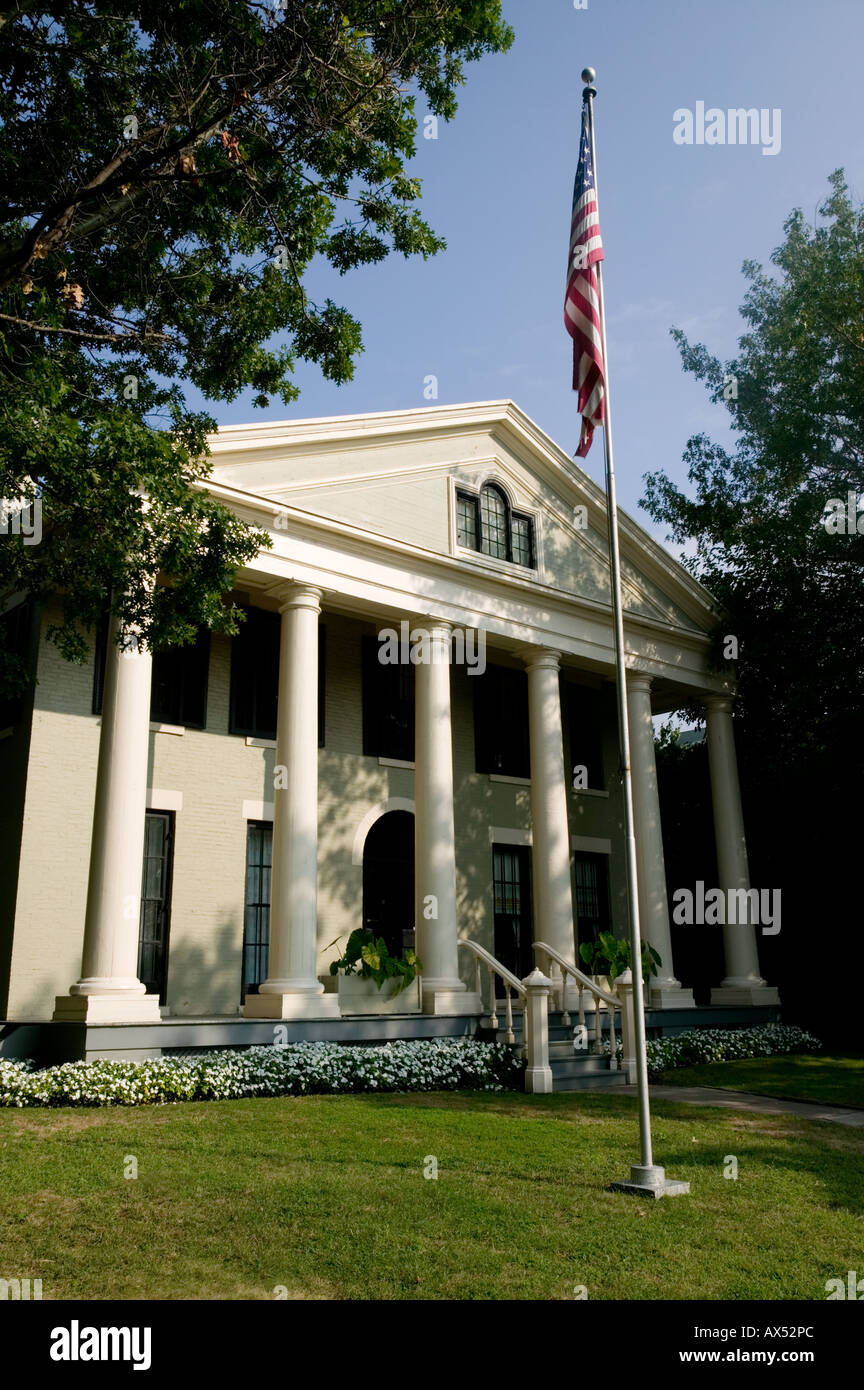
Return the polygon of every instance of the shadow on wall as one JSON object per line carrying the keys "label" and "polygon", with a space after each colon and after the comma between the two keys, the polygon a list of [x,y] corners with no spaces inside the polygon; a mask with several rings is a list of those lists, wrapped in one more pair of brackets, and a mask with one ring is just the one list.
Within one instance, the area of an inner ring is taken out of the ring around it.
{"label": "shadow on wall", "polygon": [[167,996],[166,1003],[173,1016],[236,1016],[240,1005],[242,964],[242,929],[238,932],[237,925],[224,919],[222,924],[204,946],[181,938],[174,947],[169,936]]}

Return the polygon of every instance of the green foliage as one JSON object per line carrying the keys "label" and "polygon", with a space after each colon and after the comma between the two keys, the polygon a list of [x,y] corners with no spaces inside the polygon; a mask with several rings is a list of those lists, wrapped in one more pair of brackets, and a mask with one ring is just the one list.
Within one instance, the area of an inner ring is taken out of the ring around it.
{"label": "green foliage", "polygon": [[674,542],[696,541],[694,554],[685,562],[716,596],[726,613],[716,632],[715,664],[722,668],[722,635],[737,635],[738,724],[741,737],[765,776],[793,768],[797,782],[832,763],[838,786],[852,776],[849,757],[861,768],[860,692],[864,678],[864,536],[829,534],[822,521],[828,501],[864,491],[864,207],[853,204],[841,170],[834,172],[818,225],[808,225],[799,209],[785,221],[786,240],[771,256],[775,276],[751,260],[742,267],[750,285],[740,310],[747,326],[736,358],[724,363],[673,329],[685,370],[705,383],[712,400],[728,409],[735,442],[729,450],[701,434],[689,440],[685,454],[693,495],[688,495],[661,472],[646,475],[645,506],[655,521],[665,523]]}
{"label": "green foliage", "polygon": [[[596,942],[583,942],[580,947],[580,957],[594,975],[606,975],[612,984],[625,971],[631,968],[632,958],[630,941],[617,938],[609,931],[600,932]],[[658,966],[662,964],[660,956],[649,943],[643,940],[641,953],[643,979],[647,980],[652,974],[656,974]]]}
{"label": "green foliage", "polygon": [[368,928],[357,928],[349,936],[345,952],[339,960],[330,963],[330,972],[333,976],[341,970],[346,974],[357,974],[365,978],[375,980],[378,990],[389,979],[401,980],[397,993],[410,985],[423,968],[413,949],[405,951],[398,958],[391,955],[383,938],[375,938]]}
{"label": "green foliage", "polygon": [[80,659],[107,593],[126,622],[136,621],[152,646],[190,640],[198,624],[233,632],[238,614],[223,600],[238,567],[270,541],[207,494],[209,413],[188,406],[187,387],[209,400],[231,400],[250,388],[258,405],[296,400],[295,367],[312,360],[334,382],[348,381],[363,343],[357,319],[330,298],[313,303],[304,280],[312,258],[323,258],[340,274],[395,252],[429,257],[445,245],[415,211],[421,185],[405,169],[415,147],[416,102],[446,121],[453,117],[466,63],[510,47],[498,0],[334,0],[286,6],[235,0],[49,0],[0,9],[0,497],[42,497],[44,539],[31,547],[5,536],[0,545],[0,600],[16,590],[62,594],[63,616],[53,635],[65,657]]}

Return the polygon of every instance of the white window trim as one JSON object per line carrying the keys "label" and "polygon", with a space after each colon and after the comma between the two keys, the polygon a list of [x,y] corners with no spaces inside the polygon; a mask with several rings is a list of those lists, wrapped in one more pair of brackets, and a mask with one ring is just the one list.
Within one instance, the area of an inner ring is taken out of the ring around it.
{"label": "white window trim", "polygon": [[274,821],[274,803],[267,803],[262,800],[243,800],[241,810],[241,818],[245,821]]}
{"label": "white window trim", "polygon": [[498,774],[488,774],[488,780],[493,783],[506,784],[525,787],[531,787],[531,779],[512,775]]}
{"label": "white window trim", "polygon": [[378,760],[379,766],[391,768],[410,770],[414,771],[416,767],[415,762],[390,758],[379,755]]}
{"label": "white window trim", "polygon": [[[541,512],[539,508],[513,502],[513,488],[490,463],[485,471],[469,481],[455,478],[452,474],[448,476],[449,493],[450,554],[458,559],[470,559],[481,567],[490,568],[499,572],[545,582],[545,570],[542,546]],[[469,547],[462,547],[458,542],[457,492],[464,491],[479,495],[481,488],[488,483],[494,483],[504,491],[511,509],[530,518],[533,524],[535,566],[531,567],[493,557]]]}
{"label": "white window trim", "polygon": [[183,792],[178,790],[172,790],[156,788],[151,788],[147,790],[146,805],[147,809],[159,811],[171,811],[178,812],[183,810]]}
{"label": "white window trim", "polygon": [[177,736],[181,737],[185,735],[185,726],[161,723],[151,721],[149,725],[150,731],[159,734],[164,734]]}
{"label": "white window trim", "polygon": [[612,841],[607,838],[571,835],[571,849],[575,852],[604,854],[611,857],[612,852]]}
{"label": "white window trim", "polygon": [[489,843],[516,846],[524,846],[531,847],[533,842],[532,831],[493,826],[488,826]]}
{"label": "white window trim", "polygon": [[275,749],[277,746],[276,740],[266,739],[253,736],[245,736],[245,746],[250,747],[266,749]]}

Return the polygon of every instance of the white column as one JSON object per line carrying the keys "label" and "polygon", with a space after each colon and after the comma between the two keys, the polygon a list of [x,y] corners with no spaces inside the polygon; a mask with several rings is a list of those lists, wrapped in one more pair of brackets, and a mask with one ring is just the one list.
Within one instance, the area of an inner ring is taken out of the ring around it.
{"label": "white column", "polygon": [[257,995],[248,995],[244,1007],[245,1016],[261,1018],[318,1018],[339,1016],[337,994],[326,994],[317,974],[318,697],[318,624],[321,595],[320,589],[299,583],[290,586],[280,607],[281,619],[276,748],[273,795],[274,806],[268,974]]}
{"label": "white column", "polygon": [[650,1004],[660,1008],[689,1008],[695,1005],[692,990],[682,988],[674,974],[654,741],[651,696],[651,677],[631,670],[627,680],[639,900],[641,938],[658,952],[662,962],[649,987]]}
{"label": "white column", "polygon": [[540,648],[523,654],[528,682],[532,833],[532,869],[534,904],[534,938],[554,948],[571,963],[576,964],[567,792],[563,746],[559,673],[561,657],[557,651]]}
{"label": "white column", "polygon": [[56,997],[54,1019],[93,1023],[160,1022],[158,995],[148,995],[138,976],[139,929],[148,769],[150,702],[152,659],[133,631],[127,632],[122,647],[117,644],[117,620],[111,622],[107,649],[81,977],[66,996]]}
{"label": "white column", "polygon": [[432,619],[425,631],[427,660],[418,661],[415,667],[415,916],[417,953],[422,965],[422,995],[424,1012],[437,1014],[480,1013],[480,1000],[468,990],[459,976],[454,807],[454,793],[450,682],[450,623]]}
{"label": "white column", "polygon": [[[718,886],[729,900],[729,890],[750,890],[750,880],[733,730],[731,697],[705,697],[706,725],[718,871]],[[745,1005],[780,1003],[777,989],[769,987],[760,972],[754,923],[730,923],[726,921],[723,928],[726,975],[719,988],[712,989],[712,1004]]]}

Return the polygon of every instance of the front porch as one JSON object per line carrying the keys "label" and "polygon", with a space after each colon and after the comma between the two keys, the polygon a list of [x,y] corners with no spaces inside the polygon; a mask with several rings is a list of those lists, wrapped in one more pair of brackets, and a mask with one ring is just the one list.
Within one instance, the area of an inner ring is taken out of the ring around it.
{"label": "front porch", "polygon": [[[382,1044],[393,1040],[471,1037],[504,1042],[504,1028],[492,1030],[487,1015],[410,1015],[395,1013],[374,1016],[273,1021],[238,1017],[162,1018],[159,1022],[94,1024],[85,1022],[16,1021],[0,1025],[0,1057],[6,1060],[32,1058],[39,1066],[68,1061],[88,1061],[102,1058],[138,1061],[153,1057],[185,1055],[215,1049],[241,1049],[305,1041],[325,1041],[349,1044]],[[647,1009],[646,1030],[648,1037],[666,1036],[696,1028],[732,1028],[757,1026],[779,1019],[780,1007],[714,1005],[677,1010]],[[549,1015],[550,1042],[566,1041],[558,1012]],[[522,1045],[521,1006],[513,1008],[513,1030],[518,1048]]]}

